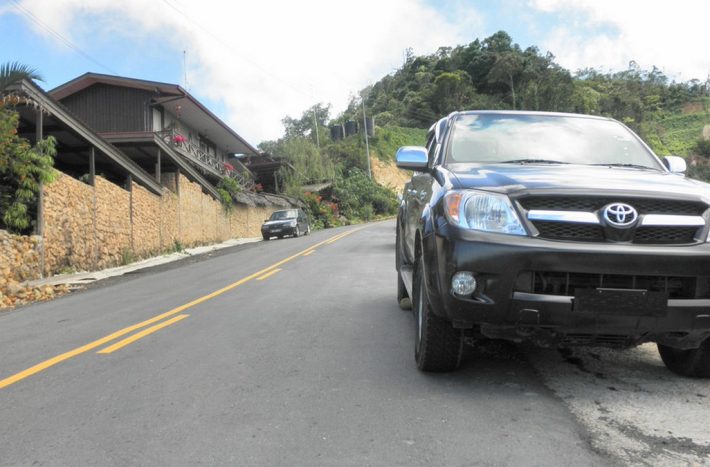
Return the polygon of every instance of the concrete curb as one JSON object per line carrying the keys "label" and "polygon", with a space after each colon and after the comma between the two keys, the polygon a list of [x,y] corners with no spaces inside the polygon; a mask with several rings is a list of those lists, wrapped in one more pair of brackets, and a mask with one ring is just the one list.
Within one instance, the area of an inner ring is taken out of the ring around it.
{"label": "concrete curb", "polygon": [[221,243],[185,249],[184,251],[158,256],[135,262],[127,265],[96,271],[57,275],[47,278],[25,282],[23,285],[27,287],[35,287],[65,285],[71,287],[75,287],[112,277],[120,276],[134,271],[164,264],[180,260],[187,257],[205,254],[214,251],[239,245],[261,241],[263,240],[260,237],[256,238],[231,239]]}

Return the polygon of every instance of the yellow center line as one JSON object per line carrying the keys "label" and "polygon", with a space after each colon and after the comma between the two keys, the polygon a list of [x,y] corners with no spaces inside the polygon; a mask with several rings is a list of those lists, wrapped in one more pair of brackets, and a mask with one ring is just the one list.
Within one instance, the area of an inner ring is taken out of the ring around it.
{"label": "yellow center line", "polygon": [[258,281],[261,281],[266,279],[271,276],[281,271],[283,269],[275,269],[255,279]]}
{"label": "yellow center line", "polygon": [[145,329],[135,334],[101,350],[96,353],[100,354],[109,354],[126,346],[161,329],[187,318],[190,315],[182,314]]}
{"label": "yellow center line", "polygon": [[327,244],[331,244],[350,234],[350,232],[345,232],[347,233],[341,234],[330,239],[325,242]]}
{"label": "yellow center line", "polygon": [[320,246],[334,242],[365,228],[366,225],[335,236],[320,242],[302,251],[224,287],[216,291],[149,319],[122,329],[92,342],[56,356],[6,378],[0,381],[0,389],[4,388],[81,354],[85,353],[146,326],[150,325],[214,298],[270,271]]}
{"label": "yellow center line", "polygon": [[303,254],[304,257],[313,254],[316,250],[312,249],[314,250],[307,251],[307,252]]}

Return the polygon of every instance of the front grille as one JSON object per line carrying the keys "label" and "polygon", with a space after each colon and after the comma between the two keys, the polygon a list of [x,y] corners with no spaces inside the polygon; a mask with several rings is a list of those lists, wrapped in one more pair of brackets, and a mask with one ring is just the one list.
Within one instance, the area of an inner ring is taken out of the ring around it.
{"label": "front grille", "polygon": [[646,244],[673,244],[692,243],[697,242],[695,238],[698,232],[698,227],[681,227],[663,226],[643,227],[636,228],[633,243]]}
{"label": "front grille", "polygon": [[703,214],[708,206],[701,202],[679,200],[634,198],[581,197],[535,196],[520,198],[518,201],[525,210],[550,210],[594,212],[609,204],[616,202],[628,203],[636,208],[639,214],[664,214],[698,216]]}
{"label": "front grille", "polygon": [[540,237],[551,239],[596,242],[601,242],[605,239],[601,225],[585,224],[580,224],[561,222],[535,221],[533,223],[540,233]]}
{"label": "front grille", "polygon": [[659,276],[637,275],[597,274],[566,272],[538,271],[524,271],[519,274],[514,291],[538,294],[562,296],[574,296],[577,289],[594,289],[601,288],[645,290],[656,292],[665,292],[670,299],[705,299],[710,298],[710,276]]}
{"label": "front grille", "polygon": [[[628,203],[636,209],[639,215],[652,214],[662,214],[688,216],[701,216],[709,206],[701,202],[681,200],[634,198],[620,198],[577,196],[568,197],[554,196],[529,196],[516,200],[526,210],[597,212],[607,205],[616,202]],[[560,221],[549,221],[538,220],[529,222],[539,231],[539,238],[584,242],[622,241],[618,234],[601,225],[589,224],[582,224]],[[633,235],[625,235],[622,240],[644,245],[663,244],[695,244],[701,233],[699,227],[657,226],[637,227]]]}

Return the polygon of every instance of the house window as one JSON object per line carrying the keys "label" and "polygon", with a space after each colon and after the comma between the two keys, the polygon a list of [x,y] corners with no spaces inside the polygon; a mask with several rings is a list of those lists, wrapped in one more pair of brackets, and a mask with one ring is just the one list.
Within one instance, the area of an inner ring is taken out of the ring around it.
{"label": "house window", "polygon": [[163,129],[162,124],[162,116],[160,110],[156,108],[152,108],[152,131],[160,131]]}

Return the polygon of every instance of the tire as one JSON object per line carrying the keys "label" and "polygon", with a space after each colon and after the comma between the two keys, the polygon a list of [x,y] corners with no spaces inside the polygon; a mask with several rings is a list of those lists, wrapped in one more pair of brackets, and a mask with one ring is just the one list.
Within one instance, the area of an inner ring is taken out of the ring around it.
{"label": "tire", "polygon": [[660,344],[658,344],[658,350],[662,360],[667,368],[678,375],[697,378],[710,378],[710,339],[706,339],[699,348],[695,349],[683,350],[677,349]]}
{"label": "tire", "polygon": [[412,304],[405,285],[401,277],[400,270],[401,264],[400,241],[399,232],[397,232],[396,237],[396,253],[395,257],[397,274],[397,299],[399,306],[402,310],[412,310]]}
{"label": "tire", "polygon": [[293,236],[294,238],[298,238],[300,235],[300,230],[298,226],[296,226],[294,232]]}
{"label": "tire", "polygon": [[400,309],[405,310],[412,310],[412,305],[411,300],[408,294],[404,283],[399,272],[397,274],[397,299]]}
{"label": "tire", "polygon": [[447,372],[455,370],[460,366],[463,349],[463,335],[461,329],[454,329],[450,323],[434,314],[428,302],[425,281],[422,272],[421,261],[417,260],[414,277],[413,292],[413,301],[415,324],[415,360],[419,370],[427,372]]}
{"label": "tire", "polygon": [[264,235],[263,236],[263,240],[266,241],[270,240],[270,236]]}
{"label": "tire", "polygon": [[308,224],[307,229],[305,233],[306,236],[310,235],[311,231],[310,224],[309,226]]}

